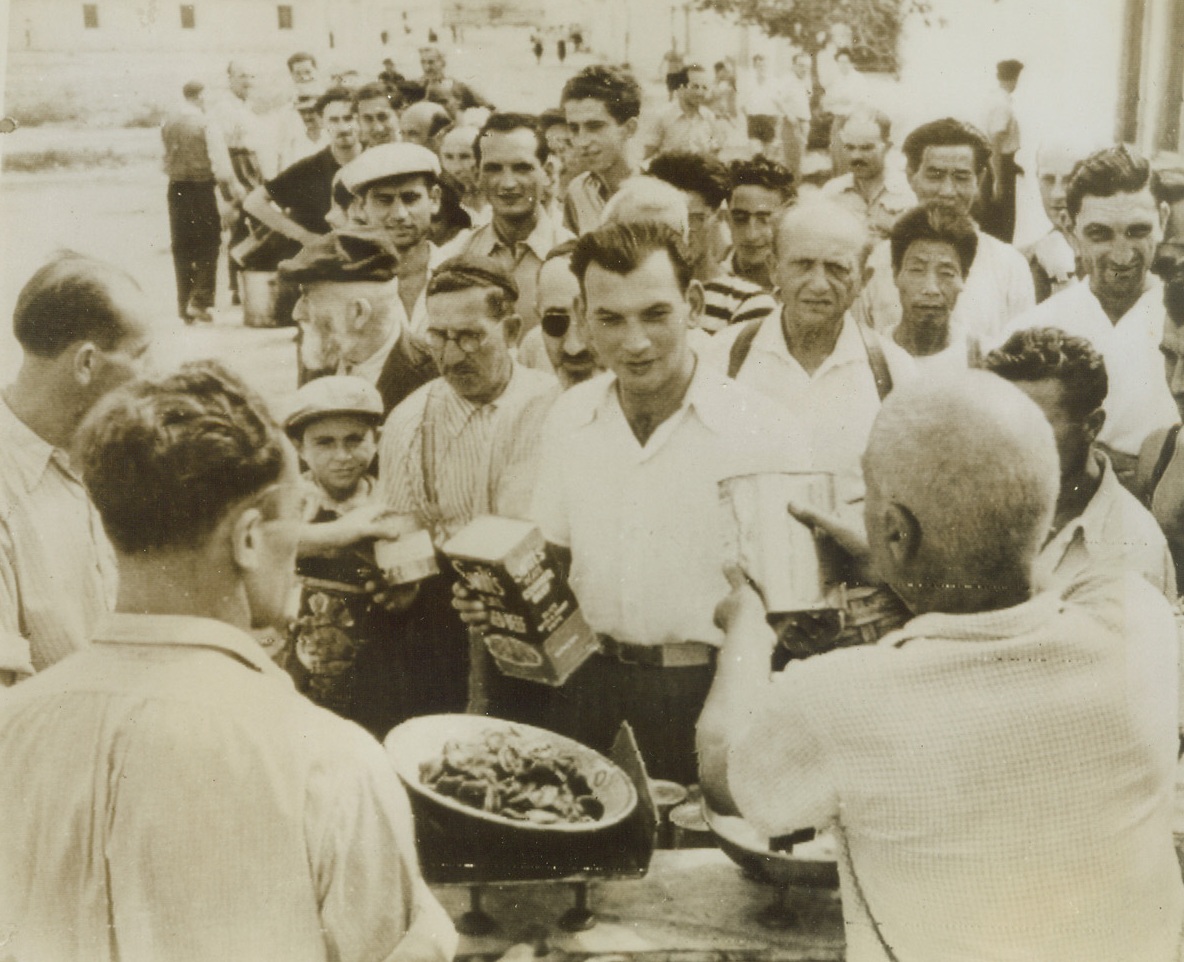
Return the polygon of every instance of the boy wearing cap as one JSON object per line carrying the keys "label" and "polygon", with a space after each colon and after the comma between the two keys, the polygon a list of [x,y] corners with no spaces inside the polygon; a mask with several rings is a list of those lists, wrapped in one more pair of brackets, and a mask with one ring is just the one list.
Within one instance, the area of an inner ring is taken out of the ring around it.
{"label": "boy wearing cap", "polygon": [[402,327],[416,335],[422,335],[427,325],[425,291],[430,271],[445,258],[430,240],[433,216],[439,211],[441,195],[439,180],[441,169],[438,157],[425,147],[409,143],[392,143],[370,148],[341,170],[341,182],[361,203],[361,214],[367,226],[384,230],[397,258],[397,299]]}
{"label": "boy wearing cap", "polygon": [[302,521],[297,568],[303,585],[299,619],[292,625],[290,645],[280,660],[311,699],[348,717],[355,653],[374,635],[376,616],[368,588],[381,579],[373,557],[373,538],[397,538],[401,528],[374,496],[374,481],[368,472],[377,454],[377,430],[383,418],[383,402],[375,387],[359,377],[329,375],[310,382],[298,390],[284,426],[308,469],[303,475]]}

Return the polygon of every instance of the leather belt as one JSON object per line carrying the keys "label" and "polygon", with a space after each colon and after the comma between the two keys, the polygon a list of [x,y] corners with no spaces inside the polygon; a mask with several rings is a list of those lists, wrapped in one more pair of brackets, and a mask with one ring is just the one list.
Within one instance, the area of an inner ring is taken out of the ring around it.
{"label": "leather belt", "polygon": [[716,660],[717,650],[715,646],[693,641],[655,645],[642,645],[619,641],[609,636],[601,634],[597,636],[601,654],[614,659],[622,664],[656,668],[712,666]]}

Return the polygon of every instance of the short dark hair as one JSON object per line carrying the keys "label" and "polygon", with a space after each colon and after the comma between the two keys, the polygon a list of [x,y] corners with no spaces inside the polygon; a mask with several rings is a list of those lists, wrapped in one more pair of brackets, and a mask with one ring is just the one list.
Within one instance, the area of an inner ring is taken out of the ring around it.
{"label": "short dark hair", "polygon": [[654,222],[643,221],[627,223],[615,223],[603,226],[580,237],[572,254],[571,271],[578,279],[583,290],[588,267],[594,264],[609,272],[624,276],[636,271],[653,252],[664,251],[668,255],[681,290],[685,291],[692,280],[692,269],[686,245],[680,234],[669,226]]}
{"label": "short dark hair", "polygon": [[496,132],[506,133],[521,129],[530,130],[534,135],[536,142],[536,156],[540,163],[545,163],[549,155],[546,139],[537,117],[531,114],[507,112],[495,112],[489,116],[476,137],[473,145],[474,155],[478,164],[480,164],[481,156],[480,142],[486,134]]}
{"label": "short dark hair", "polygon": [[1081,421],[1103,405],[1108,391],[1108,378],[1103,358],[1086,339],[1067,334],[1059,328],[1045,327],[1022,330],[1011,335],[1001,347],[989,353],[983,361],[983,368],[1013,382],[1029,382],[1055,379],[1063,385],[1067,409],[1071,416]]}
{"label": "short dark hair", "polygon": [[931,208],[921,205],[906,212],[897,219],[890,233],[891,258],[894,274],[899,272],[908,249],[914,242],[926,240],[946,243],[952,246],[958,258],[963,279],[967,276],[977,252],[977,231],[968,217],[956,215],[939,208]]}
{"label": "short dark hair", "polygon": [[284,436],[261,399],[217,362],[207,361],[183,366],[179,372],[158,381],[140,381],[115,391],[98,404],[79,432],[80,472],[112,543],[123,554],[173,548],[198,548],[234,505],[274,484],[285,470]]}
{"label": "short dark hair", "polygon": [[560,243],[550,249],[544,259],[544,263],[560,258],[570,258],[576,248],[577,242],[577,238],[571,238]]}
{"label": "short dark hair", "polygon": [[37,270],[21,290],[14,309],[13,330],[17,341],[28,354],[43,358],[56,358],[73,343],[91,340],[103,350],[113,350],[127,333],[111,294],[111,282],[126,283],[140,291],[140,286],[129,274],[111,264],[70,251],[63,251]]}
{"label": "short dark hair", "polygon": [[648,172],[650,176],[661,180],[681,191],[699,193],[711,209],[718,209],[729,195],[728,171],[723,162],[705,155],[689,152],[670,152],[657,155],[652,159]]}
{"label": "short dark hair", "polygon": [[344,86],[334,86],[326,90],[318,99],[315,106],[315,110],[318,115],[322,115],[327,106],[336,102],[347,102],[356,113],[356,105],[353,93],[350,89]]}
{"label": "short dark hair", "polygon": [[1085,196],[1110,197],[1118,193],[1137,193],[1148,187],[1158,200],[1160,194],[1159,177],[1148,160],[1142,155],[1124,145],[1118,145],[1094,152],[1075,165],[1066,188],[1066,208],[1071,218],[1077,219]]}
{"label": "short dark hair", "polygon": [[748,160],[735,160],[728,167],[729,197],[738,188],[744,186],[756,186],[778,192],[785,201],[792,200],[796,195],[793,174],[783,165],[762,155],[758,155]]}
{"label": "short dark hair", "polygon": [[292,54],[287,60],[287,68],[290,72],[296,64],[302,62],[311,62],[315,68],[317,65],[316,57],[311,53],[304,51],[299,51]]}
{"label": "short dark hair", "polygon": [[425,296],[459,292],[474,289],[487,289],[486,305],[492,318],[500,320],[513,312],[519,295],[519,289],[513,278],[496,262],[489,258],[471,254],[463,254],[445,261],[436,268],[428,283]]}
{"label": "short dark hair", "polygon": [[987,167],[991,153],[989,142],[979,129],[958,119],[947,117],[924,124],[916,128],[906,137],[901,149],[906,158],[908,171],[916,173],[920,168],[925,150],[931,147],[964,146],[972,148],[976,175],[982,173]]}
{"label": "short dark hair", "polygon": [[356,109],[362,101],[384,98],[393,109],[399,109],[399,94],[386,84],[380,81],[371,81],[357,88],[352,94],[352,100]]}
{"label": "short dark hair", "polygon": [[640,116],[642,94],[640,87],[630,71],[621,67],[601,65],[589,65],[566,82],[561,95],[561,105],[571,100],[593,99],[603,102],[609,114],[618,125]]}
{"label": "short dark hair", "polygon": [[567,126],[567,122],[566,117],[563,111],[557,108],[548,108],[539,115],[539,124],[540,128],[544,133],[552,127],[557,126]]}

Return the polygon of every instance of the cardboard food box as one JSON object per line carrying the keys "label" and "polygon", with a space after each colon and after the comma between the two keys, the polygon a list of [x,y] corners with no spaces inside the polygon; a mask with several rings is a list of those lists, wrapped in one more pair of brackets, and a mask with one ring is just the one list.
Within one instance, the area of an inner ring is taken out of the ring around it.
{"label": "cardboard food box", "polygon": [[422,580],[439,572],[435,551],[429,532],[422,530],[407,532],[395,540],[379,539],[375,541],[375,560],[390,585],[403,585]]}
{"label": "cardboard food box", "polygon": [[478,595],[488,610],[489,624],[484,633],[484,642],[503,674],[556,686],[562,685],[583,662],[599,648],[596,636],[585,622],[572,592],[537,527],[527,522],[492,516],[477,517],[441,548],[471,591]]}

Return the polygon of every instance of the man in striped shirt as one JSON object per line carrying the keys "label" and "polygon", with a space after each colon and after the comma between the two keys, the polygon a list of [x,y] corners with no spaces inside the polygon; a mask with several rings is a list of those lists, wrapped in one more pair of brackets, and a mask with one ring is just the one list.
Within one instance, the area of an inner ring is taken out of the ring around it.
{"label": "man in striped shirt", "polygon": [[97,619],[111,608],[116,590],[115,558],[97,513],[67,454],[83,416],[107,393],[140,373],[152,340],[151,313],[137,282],[112,265],[75,254],[64,254],[36,271],[19,295],[14,314],[14,333],[24,352],[23,364],[0,400],[0,684],[10,684],[86,646]]}
{"label": "man in striped shirt", "polygon": [[728,196],[729,188],[727,167],[717,159],[689,152],[671,152],[658,155],[650,163],[649,174],[681,191],[687,202],[689,231],[686,238],[692,261],[693,277],[702,284],[705,303],[700,329],[713,333],[730,325],[765,317],[776,309],[776,302],[760,285],[729,274],[724,270],[715,252],[724,246],[717,239],[727,231],[720,219],[721,208]]}

